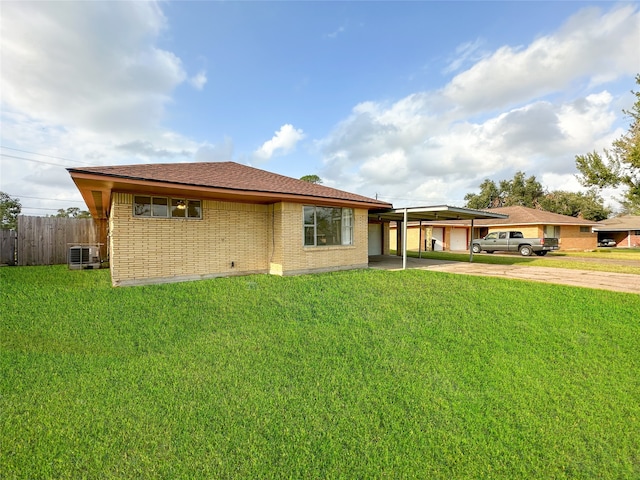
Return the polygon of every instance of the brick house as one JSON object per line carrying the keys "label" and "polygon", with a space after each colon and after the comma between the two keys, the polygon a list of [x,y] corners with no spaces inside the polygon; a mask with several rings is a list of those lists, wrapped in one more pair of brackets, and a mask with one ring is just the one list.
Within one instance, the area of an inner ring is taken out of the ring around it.
{"label": "brick house", "polygon": [[[507,230],[517,230],[522,231],[525,237],[558,237],[560,244],[560,250],[590,250],[596,248],[598,235],[593,231],[599,224],[595,222],[578,218],[520,206],[513,206],[490,209],[486,211],[507,215],[508,219],[479,219],[474,222],[473,238],[483,237],[492,231]],[[470,222],[466,220],[452,220],[448,221],[434,221],[418,224],[414,223],[408,226],[411,232],[407,236],[409,250],[416,250],[457,251],[468,250],[471,239]],[[394,235],[395,227],[391,224],[390,233],[391,250],[395,248]],[[417,245],[416,238],[421,238],[421,244]]]}
{"label": "brick house", "polygon": [[310,183],[231,162],[206,163],[154,164],[76,168],[68,168],[69,173],[82,195],[94,219],[105,225],[103,242],[107,245],[113,286],[118,286],[179,281],[255,273],[284,275],[368,267],[368,210],[390,208],[388,203],[328,187]]}
{"label": "brick house", "polygon": [[617,247],[640,247],[640,216],[626,215],[615,217],[600,221],[594,229],[597,233],[599,241],[606,238],[610,238],[616,241]]}

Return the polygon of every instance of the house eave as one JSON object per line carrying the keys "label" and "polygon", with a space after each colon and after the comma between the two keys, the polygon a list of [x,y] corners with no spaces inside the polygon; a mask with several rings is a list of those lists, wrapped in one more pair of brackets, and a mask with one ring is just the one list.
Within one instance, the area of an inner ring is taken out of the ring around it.
{"label": "house eave", "polygon": [[94,218],[107,218],[111,195],[113,192],[147,194],[226,201],[244,203],[268,204],[286,201],[298,203],[320,204],[329,206],[359,208],[368,209],[390,207],[392,205],[381,202],[371,202],[348,199],[289,193],[214,187],[149,180],[132,177],[111,176],[99,174],[93,174],[69,169],[72,179],[81,193],[89,210]]}

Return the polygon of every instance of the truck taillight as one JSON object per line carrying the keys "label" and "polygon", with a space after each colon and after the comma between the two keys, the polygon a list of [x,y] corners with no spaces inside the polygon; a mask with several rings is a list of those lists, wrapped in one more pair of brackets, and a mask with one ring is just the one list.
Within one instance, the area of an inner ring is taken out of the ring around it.
{"label": "truck taillight", "polygon": [[543,245],[544,245],[544,238],[541,238],[540,240],[540,244]]}

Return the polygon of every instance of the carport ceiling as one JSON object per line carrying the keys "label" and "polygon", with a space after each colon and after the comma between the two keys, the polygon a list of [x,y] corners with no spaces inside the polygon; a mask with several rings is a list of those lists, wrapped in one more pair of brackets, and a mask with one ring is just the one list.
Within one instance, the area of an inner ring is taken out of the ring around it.
{"label": "carport ceiling", "polygon": [[373,220],[394,221],[404,221],[406,210],[406,217],[409,222],[420,221],[457,220],[486,219],[506,219],[509,215],[494,213],[490,213],[486,211],[442,205],[443,206],[412,207],[408,208],[384,209],[379,209],[369,210],[369,218]]}

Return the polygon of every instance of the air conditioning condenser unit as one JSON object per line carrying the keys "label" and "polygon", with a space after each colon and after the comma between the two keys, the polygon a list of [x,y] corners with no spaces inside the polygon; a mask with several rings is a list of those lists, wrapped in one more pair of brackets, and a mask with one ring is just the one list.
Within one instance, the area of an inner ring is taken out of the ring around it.
{"label": "air conditioning condenser unit", "polygon": [[73,246],[69,248],[68,257],[68,263],[69,269],[99,269],[101,265],[100,258],[100,251],[98,246]]}

